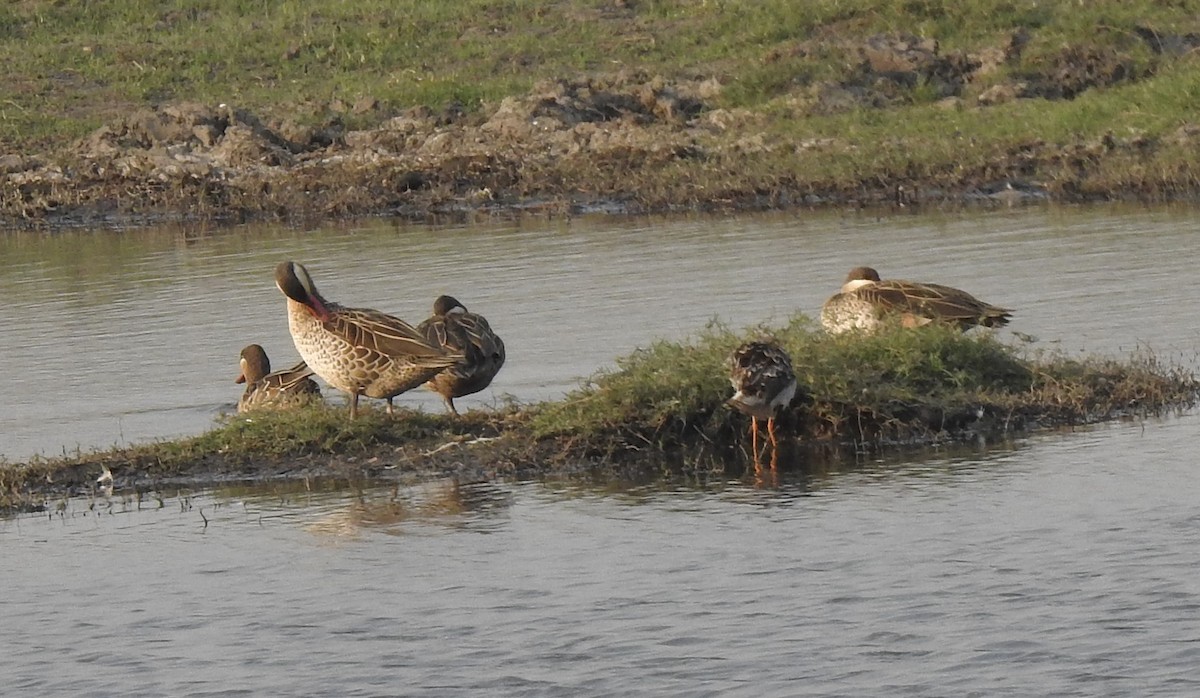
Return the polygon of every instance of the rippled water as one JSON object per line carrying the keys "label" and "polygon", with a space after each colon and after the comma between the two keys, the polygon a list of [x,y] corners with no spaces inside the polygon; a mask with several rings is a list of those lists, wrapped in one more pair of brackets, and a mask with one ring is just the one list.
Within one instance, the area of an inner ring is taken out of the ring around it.
{"label": "rippled water", "polygon": [[[1199,339],[1190,280],[1200,260],[1191,211],[1066,210],[985,211],[949,216],[792,215],[725,219],[647,220],[606,219],[480,227],[397,227],[381,222],[350,229],[290,230],[257,228],[209,233],[174,231],[0,235],[1,354],[6,369],[5,398],[0,404],[0,455],[11,459],[201,432],[237,400],[237,353],[249,342],[261,343],[280,368],[299,360],[287,332],[283,297],[273,285],[273,267],[285,257],[304,261],[327,297],[347,304],[381,308],[416,323],[428,315],[434,296],[449,292],[489,319],[508,345],[508,362],[490,390],[461,400],[466,407],[493,403],[506,393],[527,402],[561,395],[600,367],[657,338],[683,338],[716,317],[737,327],[784,319],[798,309],[814,315],[851,267],[869,262],[887,276],[962,285],[985,300],[1017,309],[1013,329],[1039,337],[1042,347],[1121,353],[1146,342],[1163,355],[1194,354]],[[400,403],[443,410],[433,393],[419,389],[401,396]]]}
{"label": "rippled water", "polygon": [[840,696],[893,695],[1184,696],[1200,692],[1200,508],[1200,479],[1189,456],[1200,420],[1192,417],[1034,438],[1014,448],[905,463],[868,463],[836,473],[791,475],[776,489],[755,489],[740,482],[713,482],[704,486],[523,484],[433,485],[352,493],[225,490],[157,501],[71,504],[61,513],[0,522],[4,567],[5,655],[0,680],[8,691],[24,694],[259,695],[736,695]]}
{"label": "rippled water", "polygon": [[[513,482],[346,489],[324,481],[62,501],[55,512],[0,520],[1,685],[21,695],[656,695],[1185,696],[1200,693],[1200,480],[1193,455],[1200,415],[1049,434],[962,452],[935,452],[784,475],[768,487],[745,481],[606,483]],[[509,344],[509,364],[475,406],[509,392],[522,401],[552,397],[636,345],[693,332],[714,314],[737,326],[815,311],[851,266],[871,262],[887,275],[946,282],[1018,310],[1012,326],[1047,348],[1117,354],[1142,346],[1192,366],[1200,341],[1191,273],[1198,261],[1191,212],[1089,209],[980,212],[950,216],[790,216],[633,222],[599,220],[502,228],[406,228],[379,224],[353,230],[23,235],[0,237],[0,353],[8,369],[0,416],[0,452],[9,456],[199,431],[236,400],[236,352],[249,340],[263,343],[281,366],[294,359],[271,269],[285,256],[304,260],[328,296],[421,319],[433,295],[448,291],[489,317]],[[401,401],[440,410],[435,396],[416,392]]]}

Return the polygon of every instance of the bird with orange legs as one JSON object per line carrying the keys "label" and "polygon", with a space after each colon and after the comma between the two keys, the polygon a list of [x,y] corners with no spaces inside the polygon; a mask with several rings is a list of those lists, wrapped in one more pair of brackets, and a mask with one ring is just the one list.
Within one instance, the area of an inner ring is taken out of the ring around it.
{"label": "bird with orange legs", "polygon": [[728,361],[730,383],[736,392],[726,403],[732,407],[752,418],[752,446],[756,471],[761,469],[761,456],[758,446],[758,421],[766,418],[768,435],[772,448],[771,468],[776,470],[778,461],[778,444],[775,429],[775,419],[778,411],[789,406],[796,394],[797,382],[789,354],[773,341],[767,340],[757,340],[744,343],[735,349]]}

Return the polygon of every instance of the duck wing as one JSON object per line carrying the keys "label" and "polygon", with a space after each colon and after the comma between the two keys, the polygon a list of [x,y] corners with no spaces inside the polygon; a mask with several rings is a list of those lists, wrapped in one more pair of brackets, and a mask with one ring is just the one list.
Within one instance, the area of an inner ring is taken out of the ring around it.
{"label": "duck wing", "polygon": [[478,353],[480,360],[493,362],[497,370],[505,359],[505,349],[503,341],[492,330],[487,320],[483,316],[468,312],[456,320],[463,340]]}
{"label": "duck wing", "polygon": [[930,319],[968,324],[980,324],[991,327],[1007,324],[1012,311],[986,303],[959,289],[938,284],[901,281],[881,281],[860,289],[855,292],[872,303],[884,309]]}
{"label": "duck wing", "polygon": [[396,317],[371,309],[337,308],[323,324],[324,329],[356,347],[362,347],[380,354],[393,357],[434,358],[446,358],[446,352],[430,343],[417,329]]}

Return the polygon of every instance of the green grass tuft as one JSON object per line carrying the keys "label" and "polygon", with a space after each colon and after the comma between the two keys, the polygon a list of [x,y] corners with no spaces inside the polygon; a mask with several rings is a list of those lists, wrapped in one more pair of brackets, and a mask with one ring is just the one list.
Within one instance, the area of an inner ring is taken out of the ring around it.
{"label": "green grass tuft", "polygon": [[1151,356],[1135,356],[1126,361],[1098,359],[1076,360],[1059,355],[1026,356],[1023,348],[1004,344],[989,332],[964,333],[940,326],[877,333],[831,336],[816,328],[810,319],[799,314],[784,328],[755,327],[739,334],[715,322],[689,343],[660,341],[619,361],[616,370],[601,372],[562,401],[539,406],[530,425],[538,437],[568,436],[594,450],[618,450],[619,443],[652,444],[664,449],[701,439],[720,444],[743,431],[748,419],[723,405],[733,392],[727,380],[726,357],[742,340],[771,335],[790,353],[803,395],[797,399],[789,419],[800,437],[849,442],[926,439],[968,428],[1018,429],[1022,426],[1088,422],[1136,410],[1154,412],[1195,401],[1198,384],[1188,371],[1163,365]]}

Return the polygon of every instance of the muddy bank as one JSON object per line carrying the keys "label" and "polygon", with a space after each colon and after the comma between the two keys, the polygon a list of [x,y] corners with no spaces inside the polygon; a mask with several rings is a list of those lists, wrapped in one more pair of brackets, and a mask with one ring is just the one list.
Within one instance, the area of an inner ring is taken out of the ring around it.
{"label": "muddy bank", "polygon": [[[370,96],[349,104],[337,100],[289,119],[267,119],[234,105],[168,103],[120,118],[55,154],[0,153],[0,226],[83,225],[192,219],[234,222],[252,219],[298,220],[383,215],[419,220],[527,213],[729,211],[831,205],[1057,201],[1192,198],[1200,188],[1188,169],[1148,168],[1162,150],[1186,147],[1200,137],[1200,125],[1185,124],[1164,139],[1125,133],[1047,142],[1034,138],[1007,142],[966,164],[949,145],[943,162],[840,171],[827,164],[877,147],[904,150],[904,143],[869,143],[848,136],[802,137],[785,123],[856,110],[878,112],[882,119],[903,119],[915,92],[942,108],[967,111],[1003,110],[1027,100],[1069,100],[1091,91],[1146,78],[1128,57],[1110,50],[1070,47],[1024,71],[1011,71],[1029,37],[1017,32],[1004,43],[972,53],[941,51],[936,41],[900,34],[847,40],[825,35],[767,53],[764,63],[827,53],[846,63],[841,79],[806,83],[761,110],[721,108],[724,86],[717,78],[675,79],[633,71],[543,82],[529,92],[469,113],[459,105],[390,111]],[[1142,39],[1166,52],[1170,38],[1152,32]],[[346,124],[366,121],[373,126],[354,130]],[[1007,65],[1009,78],[993,79]]]}
{"label": "muddy bank", "polygon": [[[0,476],[6,491],[0,498],[0,516],[33,512],[51,512],[69,497],[146,500],[173,489],[205,489],[232,483],[323,480],[347,483],[414,483],[452,477],[463,484],[501,479],[564,478],[640,479],[652,473],[675,477],[739,477],[753,472],[750,447],[741,431],[726,435],[730,441],[718,444],[700,430],[673,436],[664,444],[663,435],[642,429],[615,430],[603,439],[562,437],[539,441],[524,433],[511,432],[488,436],[449,434],[399,445],[384,442],[350,452],[259,455],[216,452],[172,462],[144,447],[111,450],[61,461],[34,462]],[[1112,419],[1129,418],[1131,413],[1092,416],[1002,413],[982,408],[952,410],[906,406],[896,416],[865,409],[853,423],[867,431],[846,442],[826,435],[809,438],[794,433],[808,421],[800,415],[784,416],[779,465],[781,471],[822,471],[884,452],[918,452],[931,446],[978,443],[1004,443],[1037,430],[1072,427]],[[911,420],[904,426],[899,417]]]}

